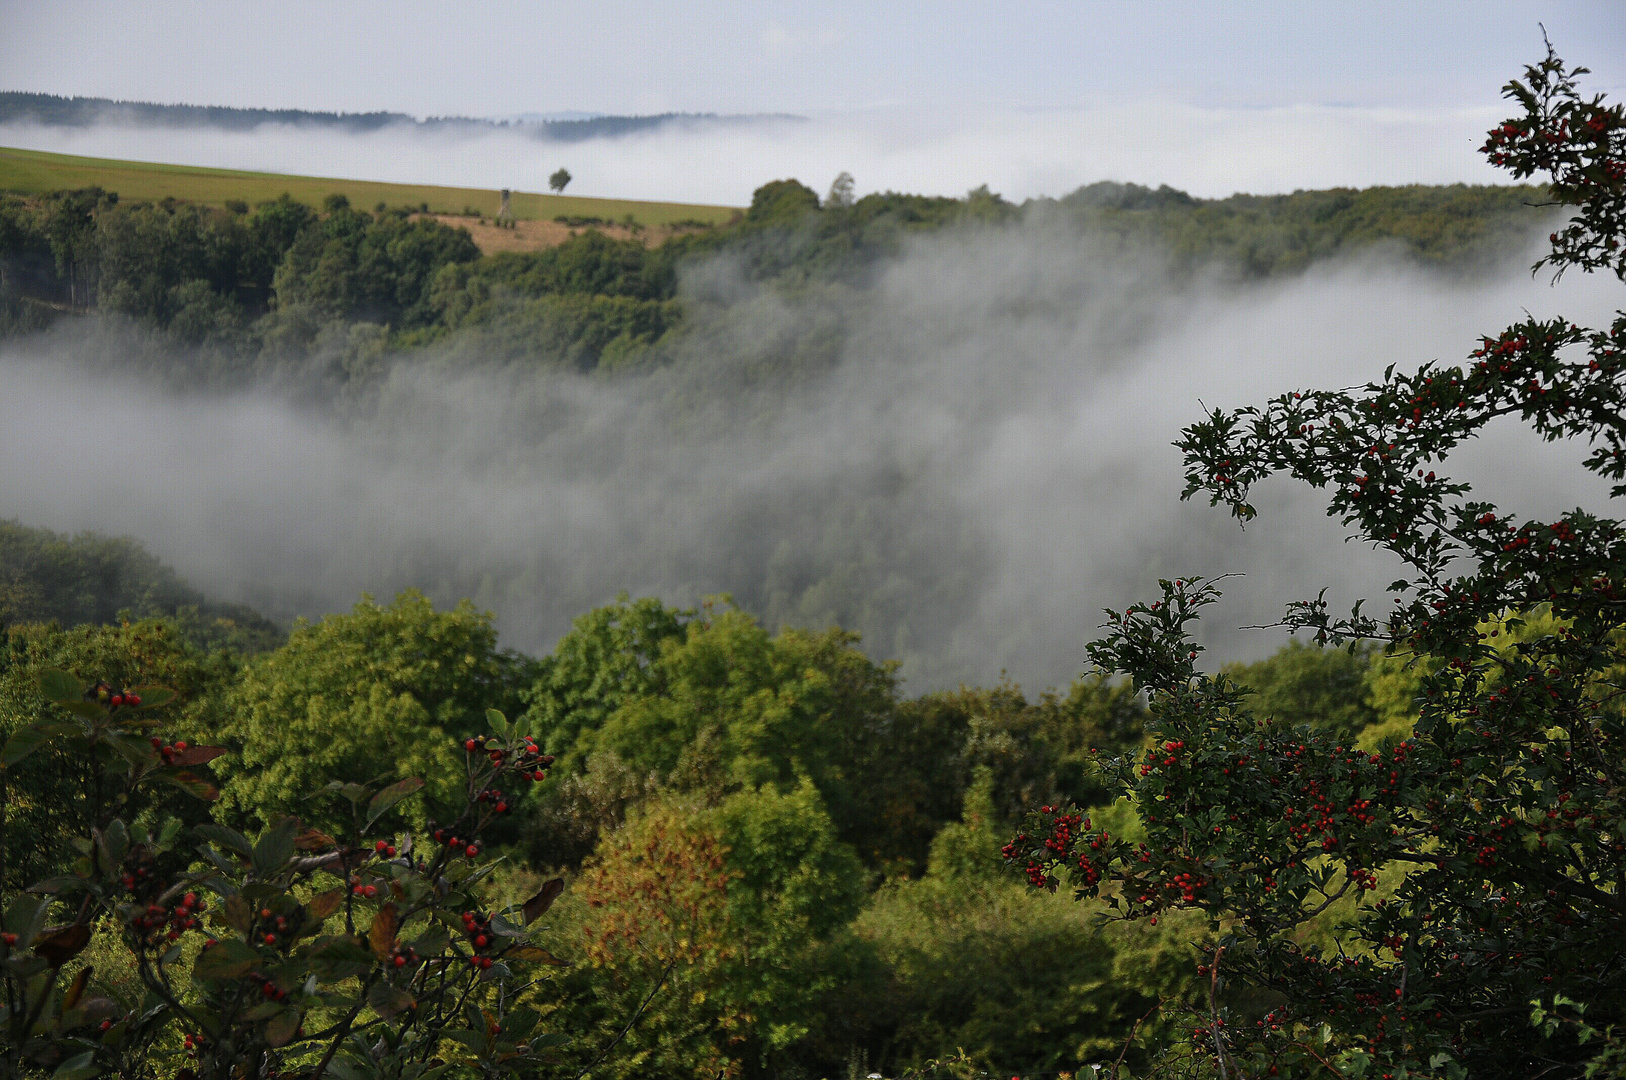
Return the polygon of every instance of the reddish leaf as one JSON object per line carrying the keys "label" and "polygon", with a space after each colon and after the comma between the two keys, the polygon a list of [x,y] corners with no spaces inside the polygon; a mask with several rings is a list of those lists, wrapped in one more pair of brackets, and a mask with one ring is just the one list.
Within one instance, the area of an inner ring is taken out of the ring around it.
{"label": "reddish leaf", "polygon": [[561,877],[547,881],[535,895],[526,901],[523,907],[523,919],[526,924],[533,922],[548,910],[554,901],[564,890],[564,881]]}

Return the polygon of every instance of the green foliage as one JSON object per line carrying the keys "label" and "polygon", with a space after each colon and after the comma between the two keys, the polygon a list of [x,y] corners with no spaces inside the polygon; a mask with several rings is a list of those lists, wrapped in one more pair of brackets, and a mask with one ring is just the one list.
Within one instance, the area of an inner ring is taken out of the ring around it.
{"label": "green foliage", "polygon": [[[1368,685],[1376,649],[1369,645],[1358,645],[1353,649],[1329,649],[1291,640],[1269,659],[1246,665],[1226,665],[1224,675],[1255,692],[1249,705],[1257,715],[1293,725],[1307,725],[1333,733],[1344,740],[1355,740],[1364,729],[1378,721],[1380,714]],[[1404,705],[1407,713],[1415,711],[1409,698]]]}
{"label": "green foliage", "polygon": [[125,618],[167,617],[193,642],[205,648],[229,647],[242,652],[260,652],[280,642],[283,634],[274,624],[248,607],[212,601],[186,583],[133,540],[84,533],[70,537],[0,519],[0,623],[55,623],[64,627],[113,623]]}
{"label": "green foliage", "polygon": [[863,893],[863,875],[855,854],[839,840],[815,788],[805,783],[793,791],[743,790],[709,806],[672,795],[651,801],[606,839],[563,906],[561,918],[580,920],[586,948],[571,1010],[584,1019],[609,1005],[611,1015],[625,1015],[647,998],[652,1002],[619,1054],[601,1067],[608,1076],[775,1075],[775,1065],[808,1038],[844,984],[836,937],[857,912]]}
{"label": "green foliage", "polygon": [[221,734],[241,746],[241,752],[218,766],[223,778],[222,808],[235,819],[269,819],[280,813],[295,813],[323,822],[329,812],[301,801],[328,775],[372,781],[420,775],[429,781],[425,796],[407,812],[413,823],[447,819],[461,789],[462,752],[455,742],[486,729],[486,709],[516,710],[518,691],[530,679],[530,666],[519,657],[498,649],[491,619],[466,601],[450,611],[437,612],[428,598],[409,590],[385,607],[364,597],[351,612],[297,625],[284,646],[249,663],[230,697],[231,715]]}
{"label": "green foliage", "polygon": [[819,199],[814,191],[794,179],[771,181],[754,191],[751,205],[745,219],[753,225],[795,225],[806,215],[819,209]]}
{"label": "green foliage", "polygon": [[[545,912],[564,884],[551,881],[522,904],[485,912],[479,846],[483,829],[503,812],[486,798],[498,780],[518,783],[548,762],[500,713],[465,764],[461,798],[447,827],[460,838],[367,835],[386,811],[424,786],[418,777],[381,787],[335,781],[315,793],[347,803],[340,840],[285,817],[247,834],[207,821],[190,826],[170,815],[145,822],[127,812],[154,802],[147,789],[166,784],[205,801],[215,798],[214,786],[194,771],[227,751],[165,739],[156,711],[176,699],[170,688],[86,682],[64,670],[41,670],[35,697],[50,702],[46,717],[12,732],[0,752],[0,768],[8,773],[43,753],[55,753],[80,767],[54,794],[72,806],[75,786],[88,795],[89,812],[58,853],[66,873],[0,896],[0,1066],[7,1076],[157,1076],[171,1073],[214,1080],[276,1074],[427,1080],[454,1066],[471,1076],[529,1075],[561,1036],[538,1031],[538,1012],[514,1007],[510,987],[517,968],[558,962],[524,930]],[[100,978],[86,958],[113,958],[115,979]]]}
{"label": "green foliage", "polygon": [[327,213],[316,223],[301,230],[277,270],[272,283],[279,307],[309,306],[325,318],[368,321],[409,328],[427,324],[436,317],[430,301],[430,284],[443,266],[476,260],[480,253],[466,229],[455,229],[428,218],[411,218],[404,212],[372,215],[351,208],[341,195],[328,199]]}
{"label": "green foliage", "polygon": [[539,662],[537,679],[525,694],[544,749],[558,758],[560,771],[579,771],[609,718],[630,701],[656,693],[661,685],[657,669],[664,642],[680,640],[695,612],[670,609],[651,597],[630,601],[623,595],[615,603],[579,616],[551,654]]}
{"label": "green foliage", "polygon": [[[1529,318],[1481,341],[1465,365],[1396,372],[1357,390],[1285,393],[1263,406],[1216,412],[1183,434],[1188,497],[1202,492],[1244,522],[1256,516],[1251,486],[1281,472],[1328,492],[1329,513],[1406,566],[1387,617],[1333,617],[1322,598],[1289,605],[1286,624],[1324,643],[1379,642],[1410,667],[1380,679],[1374,699],[1391,713],[1414,677],[1416,720],[1403,740],[1359,750],[1338,734],[1256,714],[1246,687],[1199,671],[1190,626],[1218,593],[1200,580],[1163,581],[1161,598],[1112,613],[1108,636],[1088,650],[1101,669],[1129,674],[1150,697],[1150,747],[1112,763],[1117,785],[1145,825],[1138,844],[1074,809],[1044,808],[1005,850],[1041,887],[1072,883],[1081,897],[1104,897],[1122,919],[1151,921],[1172,910],[1201,912],[1219,937],[1207,951],[1213,996],[1194,1022],[1186,1054],[1223,1071],[1462,1078],[1483,1075],[1587,1076],[1619,1059],[1580,1040],[1619,1028],[1626,991],[1620,882],[1626,879],[1619,755],[1626,719],[1618,703],[1626,630],[1618,597],[1626,579],[1622,524],[1576,509],[1551,521],[1518,519],[1442,473],[1451,451],[1503,416],[1586,454],[1583,465],[1626,494],[1626,316],[1604,331]],[[1506,91],[1526,111],[1493,130],[1484,152],[1519,175],[1548,171],[1555,199],[1578,208],[1543,262],[1626,274],[1626,110],[1579,97],[1572,73],[1552,53]],[[1341,904],[1347,913],[1329,945],[1319,918]],[[1559,997],[1585,1007],[1585,1026],[1559,1006]],[[1523,1023],[1536,1001],[1540,1028]]]}
{"label": "green foliage", "polygon": [[1270,196],[1234,195],[1224,199],[1202,200],[1166,186],[1153,190],[1138,185],[1103,182],[1084,187],[1058,201],[1084,227],[1128,240],[1153,241],[1167,248],[1179,265],[1190,267],[1217,265],[1245,278],[1264,278],[1299,272],[1315,261],[1372,249],[1397,248],[1423,265],[1480,272],[1502,265],[1550,215],[1540,208],[1544,194],[1535,187],[1450,185],[1332,189]]}
{"label": "green foliage", "polygon": [[[238,666],[225,654],[203,655],[170,620],[150,619],[117,626],[84,625],[70,629],[38,624],[13,628],[0,642],[0,744],[33,725],[44,723],[57,716],[38,688],[41,674],[55,669],[68,672],[85,681],[99,677],[120,686],[163,685],[180,693],[182,704],[171,710],[173,729],[184,738],[206,740],[223,726],[225,693],[235,679]],[[4,802],[4,849],[0,853],[0,890],[14,893],[37,880],[66,872],[73,839],[93,826],[97,813],[117,796],[117,786],[110,779],[87,773],[84,760],[54,745],[0,771]],[[142,789],[134,801],[118,807],[127,822],[155,825],[155,813],[174,800]],[[186,813],[193,823],[207,818],[184,803],[172,808]]]}
{"label": "green foliage", "polygon": [[[1004,826],[994,809],[992,776],[985,769],[966,794],[963,821],[944,826],[933,842],[930,866],[923,878],[885,884],[855,925],[856,932],[875,949],[885,971],[884,993],[875,994],[872,1021],[892,1048],[885,1063],[894,1073],[916,1067],[954,1047],[993,1076],[1075,1072],[1116,1058],[1138,1019],[1154,1011],[1159,999],[1189,996],[1193,967],[1187,942],[1202,931],[1199,923],[1189,918],[1155,928],[1107,928],[1062,897],[1028,895],[1020,883],[999,874],[998,839]],[[1149,1036],[1165,1026],[1155,1014],[1139,1031]],[[1137,1070],[1147,1058],[1136,1050],[1128,1063]]]}

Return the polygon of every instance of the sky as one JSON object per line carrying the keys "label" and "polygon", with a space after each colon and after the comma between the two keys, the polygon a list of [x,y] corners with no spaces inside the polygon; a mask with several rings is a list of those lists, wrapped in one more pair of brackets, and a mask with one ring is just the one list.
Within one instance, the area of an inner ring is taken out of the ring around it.
{"label": "sky", "polygon": [[1626,81],[1626,10],[1617,0],[1315,3],[988,3],[984,0],[836,0],[812,4],[764,0],[597,0],[593,3],[357,3],[350,0],[151,0],[139,4],[102,0],[0,1],[0,88],[151,101],[348,111],[389,110],[419,115],[497,115],[574,110],[627,113],[675,111],[833,113],[890,108],[977,107],[1010,110],[1083,109],[1142,99],[1224,110],[1336,105],[1394,109],[1457,109],[1495,105],[1499,86],[1540,51],[1540,22],[1566,57]]}

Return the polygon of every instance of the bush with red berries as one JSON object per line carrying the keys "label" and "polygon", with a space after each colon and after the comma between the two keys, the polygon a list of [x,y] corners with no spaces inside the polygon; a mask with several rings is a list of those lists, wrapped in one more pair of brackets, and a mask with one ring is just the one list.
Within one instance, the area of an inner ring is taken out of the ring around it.
{"label": "bush with red berries", "polygon": [[[1221,1076],[1586,1077],[1626,1015],[1626,526],[1579,509],[1544,521],[1491,505],[1445,474],[1445,456],[1498,418],[1517,417],[1547,440],[1586,445],[1584,465],[1626,495],[1626,315],[1605,331],[1531,318],[1483,340],[1464,364],[1395,372],[1361,390],[1288,393],[1259,408],[1215,412],[1183,434],[1189,497],[1202,492],[1245,522],[1255,517],[1249,488],[1279,472],[1329,492],[1329,513],[1408,566],[1387,616],[1333,616],[1322,598],[1289,606],[1285,625],[1326,645],[1376,641],[1412,663],[1421,682],[1414,731],[1401,741],[1365,746],[1254,714],[1245,687],[1199,671],[1191,627],[1217,590],[1198,578],[1162,582],[1162,596],[1110,615],[1106,637],[1088,648],[1096,666],[1130,676],[1150,700],[1149,746],[1105,768],[1138,813],[1144,835],[1132,841],[1099,828],[1075,808],[1045,808],[1005,850],[1035,884],[1104,898],[1119,918],[1151,920],[1174,908],[1206,912],[1213,935],[1194,958],[1206,989],[1181,1057]],[[1548,172],[1555,201],[1575,208],[1544,263],[1626,275],[1626,123],[1621,108],[1579,96],[1573,71],[1551,54],[1506,91],[1525,111],[1493,131],[1485,152],[1519,177]],[[1307,928],[1337,916],[1342,925],[1330,939]],[[1586,1023],[1530,1022],[1535,1013]]]}
{"label": "bush with red berries", "polygon": [[[186,830],[176,818],[152,822],[120,816],[142,789],[164,783],[206,801],[217,795],[213,783],[198,770],[226,750],[163,739],[158,710],[175,696],[161,687],[86,686],[67,672],[46,671],[39,684],[61,717],[20,729],[0,751],[0,767],[10,768],[47,744],[74,754],[96,778],[96,816],[64,873],[5,899],[0,934],[0,1064],[7,1076],[170,1076],[209,1080],[248,1077],[421,1078],[447,1072],[491,1077],[535,1073],[562,1036],[542,1031],[537,1011],[514,1005],[513,983],[557,962],[526,930],[563,890],[556,878],[523,904],[492,911],[481,902],[493,862],[482,855],[480,836],[509,807],[500,788],[537,782],[549,764],[525,729],[490,710],[491,733],[465,740],[465,804],[458,817],[423,834],[373,837],[394,807],[424,786],[416,777],[386,785],[333,782],[310,796],[339,801],[350,826],[337,838],[288,818],[268,824],[255,839],[213,822]],[[140,985],[103,989],[82,957],[94,936],[117,936]]]}

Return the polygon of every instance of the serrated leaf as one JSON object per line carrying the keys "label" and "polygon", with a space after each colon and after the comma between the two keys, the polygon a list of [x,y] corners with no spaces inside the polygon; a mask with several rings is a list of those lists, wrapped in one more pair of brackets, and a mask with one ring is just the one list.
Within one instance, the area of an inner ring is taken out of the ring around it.
{"label": "serrated leaf", "polygon": [[267,1043],[273,1047],[282,1047],[293,1039],[299,1028],[302,1018],[300,1013],[293,1009],[285,1009],[267,1022],[265,1032]]}
{"label": "serrated leaf", "polygon": [[368,805],[367,826],[371,826],[380,816],[401,801],[419,790],[425,785],[421,778],[409,777],[390,785],[373,796]]}
{"label": "serrated leaf", "polygon": [[341,887],[317,895],[311,898],[306,906],[312,917],[318,921],[324,920],[331,915],[342,905],[345,894],[345,890]]}
{"label": "serrated leaf", "polygon": [[72,982],[64,993],[61,1006],[64,1013],[76,1007],[80,1000],[94,970],[92,966],[88,965],[79,971]]}
{"label": "serrated leaf", "polygon": [[59,876],[50,878],[30,886],[26,891],[30,893],[41,895],[60,895],[88,888],[88,880],[75,876]]}
{"label": "serrated leaf", "polygon": [[558,958],[543,948],[531,945],[517,945],[503,952],[504,958],[518,961],[543,963],[554,966],[568,966],[567,962]]}
{"label": "serrated leaf", "polygon": [[161,772],[157,774],[160,779],[203,801],[212,801],[218,798],[219,793],[214,784],[188,771],[183,770],[178,772]]}
{"label": "serrated leaf", "polygon": [[383,905],[375,915],[369,933],[369,942],[373,955],[382,960],[387,959],[393,951],[399,926],[399,922],[395,904],[391,902]]}
{"label": "serrated leaf", "polygon": [[192,766],[204,764],[228,753],[228,748],[216,746],[190,746],[185,750],[172,753],[170,764],[181,766]]}
{"label": "serrated leaf", "polygon": [[201,951],[193,965],[193,979],[227,980],[241,977],[261,966],[261,957],[244,942],[234,939],[226,939]]}
{"label": "serrated leaf", "polygon": [[335,847],[337,842],[333,837],[315,828],[306,828],[299,833],[294,842],[296,849],[307,852],[326,851]]}
{"label": "serrated leaf", "polygon": [[388,1020],[401,1013],[410,1010],[415,1004],[414,998],[404,990],[386,982],[379,982],[371,988],[368,995],[368,1004],[381,1017]]}
{"label": "serrated leaf", "polygon": [[54,967],[60,967],[84,949],[91,937],[90,926],[82,924],[71,924],[66,926],[48,929],[35,938],[32,944],[33,951]]}
{"label": "serrated leaf", "polygon": [[256,875],[263,880],[270,877],[284,866],[293,857],[295,850],[294,842],[300,827],[298,820],[290,817],[283,820],[263,833],[253,849],[251,858]]}
{"label": "serrated leaf", "polygon": [[240,893],[226,899],[222,909],[223,916],[228,926],[242,934],[247,935],[252,927],[253,913],[249,901]]}
{"label": "serrated leaf", "polygon": [[41,693],[46,699],[54,702],[75,701],[82,699],[85,688],[83,682],[70,673],[57,669],[47,669],[38,673],[36,680]]}
{"label": "serrated leaf", "polygon": [[156,708],[171,703],[177,696],[176,691],[167,687],[153,685],[133,687],[132,691],[141,699],[140,705],[135,707],[142,709]]}
{"label": "serrated leaf", "polygon": [[503,713],[499,710],[492,708],[488,708],[485,715],[492,729],[500,736],[505,738],[509,736],[510,726]]}
{"label": "serrated leaf", "polygon": [[35,724],[22,728],[13,733],[0,751],[0,767],[8,767],[22,760],[45,744],[53,737],[51,733],[45,730],[46,725]]}
{"label": "serrated leaf", "polygon": [[253,845],[244,835],[230,828],[214,823],[204,823],[194,827],[193,832],[198,836],[245,858],[252,857]]}
{"label": "serrated leaf", "polygon": [[95,1062],[96,1052],[94,1048],[75,1055],[62,1061],[51,1075],[54,1080],[87,1080],[102,1073],[102,1068]]}
{"label": "serrated leaf", "polygon": [[563,892],[565,884],[563,878],[554,878],[544,883],[538,892],[524,903],[522,910],[524,923],[528,925],[536,920],[550,908],[559,895]]}

